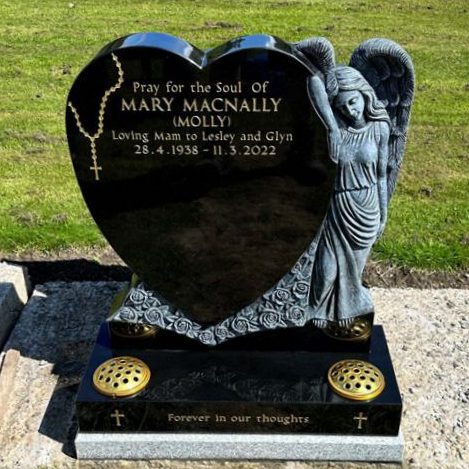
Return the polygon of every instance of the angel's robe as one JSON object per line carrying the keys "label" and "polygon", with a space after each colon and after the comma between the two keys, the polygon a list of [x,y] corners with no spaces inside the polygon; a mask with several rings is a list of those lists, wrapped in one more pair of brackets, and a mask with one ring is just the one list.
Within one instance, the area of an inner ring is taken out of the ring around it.
{"label": "angel's robe", "polygon": [[356,317],[368,314],[373,312],[373,304],[368,290],[362,285],[361,278],[369,252],[377,237],[380,225],[380,209],[378,191],[378,159],[379,155],[380,121],[370,121],[361,129],[347,128],[341,129],[341,141],[337,148],[338,154],[332,156],[338,163],[334,193],[318,241],[312,271],[310,295],[310,314],[315,324],[323,328],[329,321],[337,321],[341,325],[345,325]]}

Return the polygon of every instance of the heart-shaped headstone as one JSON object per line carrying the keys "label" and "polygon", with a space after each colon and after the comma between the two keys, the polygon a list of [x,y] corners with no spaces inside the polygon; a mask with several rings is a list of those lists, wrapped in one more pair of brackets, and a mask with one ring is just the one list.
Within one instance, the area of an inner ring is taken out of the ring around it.
{"label": "heart-shaped headstone", "polygon": [[181,39],[164,34],[146,33],[129,36],[111,43],[80,73],[69,95],[67,110],[67,134],[74,167],[84,198],[97,224],[113,248],[147,285],[200,322],[212,323],[223,319],[249,304],[278,282],[309,246],[325,215],[333,183],[333,170],[327,155],[324,130],[313,109],[307,93],[307,78],[315,71],[295,51],[293,46],[271,36],[252,36],[237,38],[215,49],[202,52]]}

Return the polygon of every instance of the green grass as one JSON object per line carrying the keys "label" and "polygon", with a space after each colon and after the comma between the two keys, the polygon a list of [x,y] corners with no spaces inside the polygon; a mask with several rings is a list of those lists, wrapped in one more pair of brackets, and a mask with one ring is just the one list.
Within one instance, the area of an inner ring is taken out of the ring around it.
{"label": "green grass", "polygon": [[6,0],[0,7],[0,252],[47,251],[70,247],[86,247],[106,244],[87,211],[75,180],[66,144],[64,126],[65,100],[74,78],[102,46],[117,37],[140,31],[162,31],[181,36],[201,48],[211,47],[235,36],[264,32],[293,42],[316,34],[326,36],[335,44],[338,62],[347,62],[352,51],[362,41],[371,37],[389,37],[403,45],[412,56],[416,69],[418,86],[407,151],[397,192],[391,204],[386,234],[374,249],[374,258],[404,266],[446,270],[467,268],[469,263],[468,176],[469,43],[467,2],[463,0],[448,3],[433,0],[403,1],[342,0],[318,1],[153,1],[55,1]]}

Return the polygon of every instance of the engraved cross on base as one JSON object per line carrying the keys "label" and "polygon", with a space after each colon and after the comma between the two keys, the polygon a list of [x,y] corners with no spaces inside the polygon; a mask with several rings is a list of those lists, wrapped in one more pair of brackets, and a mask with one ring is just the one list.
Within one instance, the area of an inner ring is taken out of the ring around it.
{"label": "engraved cross on base", "polygon": [[122,427],[120,419],[123,418],[125,418],[125,415],[120,413],[118,409],[116,409],[110,416],[111,418],[115,418],[116,419],[115,423],[117,427]]}
{"label": "engraved cross on base", "polygon": [[363,429],[362,422],[368,420],[368,417],[365,417],[362,411],[361,413],[360,411],[359,415],[354,417],[353,419],[358,421],[358,425],[357,428],[358,430],[362,430]]}

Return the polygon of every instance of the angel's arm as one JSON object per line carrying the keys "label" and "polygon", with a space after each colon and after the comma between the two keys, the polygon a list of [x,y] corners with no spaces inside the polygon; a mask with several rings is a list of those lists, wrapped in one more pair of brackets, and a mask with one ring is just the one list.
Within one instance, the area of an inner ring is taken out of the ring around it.
{"label": "angel's arm", "polygon": [[390,133],[389,125],[382,120],[379,124],[379,135],[380,135],[378,147],[378,163],[377,167],[378,185],[378,191],[380,214],[380,225],[378,235],[379,238],[384,230],[387,218],[387,204],[388,200],[387,177],[388,155],[388,148]]}
{"label": "angel's arm", "polygon": [[318,76],[314,76],[309,79],[308,85],[310,98],[315,109],[328,131],[328,136],[329,152],[333,161],[337,162],[338,153],[338,149],[340,142],[340,132],[338,124],[330,105],[324,84]]}
{"label": "angel's arm", "polygon": [[327,128],[329,132],[334,132],[339,130],[339,128],[328,99],[324,84],[318,76],[314,76],[309,79],[309,88],[310,96],[316,111]]}

